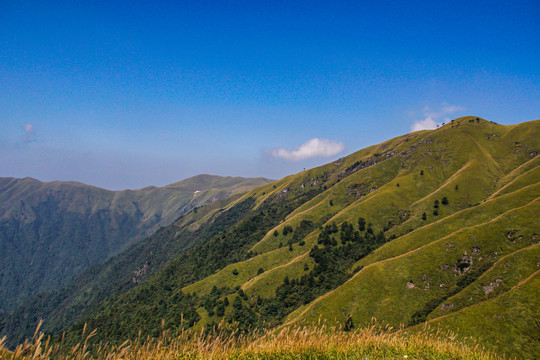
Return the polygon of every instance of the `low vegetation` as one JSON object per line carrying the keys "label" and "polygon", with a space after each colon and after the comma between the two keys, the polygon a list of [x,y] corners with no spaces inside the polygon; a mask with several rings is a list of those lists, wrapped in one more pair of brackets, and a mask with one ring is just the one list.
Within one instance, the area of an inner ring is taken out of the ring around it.
{"label": "low vegetation", "polygon": [[159,337],[138,338],[116,346],[105,344],[91,347],[89,340],[97,333],[94,331],[86,334],[86,326],[82,333],[81,342],[73,346],[66,346],[61,343],[52,344],[49,339],[37,331],[32,341],[18,346],[12,353],[3,346],[4,339],[0,340],[0,355],[2,359],[15,360],[50,360],[85,359],[106,360],[211,359],[266,359],[359,359],[421,359],[456,360],[463,359],[494,360],[503,358],[490,353],[477,344],[456,342],[454,333],[440,334],[434,337],[427,333],[418,333],[411,335],[398,332],[392,332],[390,328],[381,328],[375,324],[365,328],[349,331],[320,324],[316,327],[300,327],[286,328],[276,331],[239,332],[217,326],[212,332],[186,330],[173,337],[168,331],[163,331]]}

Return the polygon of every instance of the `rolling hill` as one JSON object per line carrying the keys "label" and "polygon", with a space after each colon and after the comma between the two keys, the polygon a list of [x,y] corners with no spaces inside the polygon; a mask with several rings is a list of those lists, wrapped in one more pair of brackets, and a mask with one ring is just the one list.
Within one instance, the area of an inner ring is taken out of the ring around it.
{"label": "rolling hill", "polygon": [[[540,120],[509,126],[501,125],[476,117],[462,117],[434,130],[410,133],[367,148],[323,166],[305,171],[259,187],[241,196],[207,206],[179,218],[175,223],[113,258],[86,280],[82,278],[56,304],[53,311],[43,311],[38,302],[20,307],[0,323],[1,330],[20,342],[23,328],[27,335],[39,316],[43,317],[48,330],[54,333],[68,329],[66,339],[77,340],[84,323],[99,329],[95,341],[119,342],[138,335],[157,335],[165,328],[177,332],[182,328],[209,329],[220,322],[233,323],[240,331],[256,327],[277,327],[316,324],[323,321],[348,329],[371,324],[372,318],[405,332],[414,332],[427,325],[455,331],[460,338],[472,337],[489,349],[512,356],[534,358],[540,356],[539,268],[540,254],[538,245],[540,202]],[[147,263],[159,263],[135,284],[124,286],[133,276],[133,267],[140,267]],[[92,279],[108,279],[105,275],[115,265],[118,280],[102,281],[99,288]],[[103,295],[81,307],[80,302],[65,299],[90,299],[97,287]]]}
{"label": "rolling hill", "polygon": [[110,191],[75,182],[63,182],[57,181],[45,183],[32,179],[0,178],[0,262],[3,266],[0,271],[0,310],[8,311],[38,292],[55,290],[67,284],[91,265],[99,263],[124,250],[131,245],[156,232],[160,227],[169,225],[180,216],[195,207],[205,205],[215,200],[228,198],[236,192],[243,192],[269,182],[265,179],[250,179],[201,175],[162,187],[148,187],[138,190]]}

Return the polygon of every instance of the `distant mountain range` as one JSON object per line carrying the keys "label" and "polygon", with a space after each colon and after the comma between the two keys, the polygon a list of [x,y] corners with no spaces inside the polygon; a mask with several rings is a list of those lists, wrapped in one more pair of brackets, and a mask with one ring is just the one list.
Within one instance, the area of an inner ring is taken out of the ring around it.
{"label": "distant mountain range", "polygon": [[55,290],[67,284],[90,266],[101,262],[118,253],[164,226],[170,225],[177,218],[196,207],[205,205],[216,200],[221,200],[269,182],[266,178],[253,179],[200,175],[162,187],[148,187],[138,190],[110,191],[76,182],[65,182],[57,181],[44,183],[31,178],[0,178],[0,250],[0,310],[7,311],[38,292]]}
{"label": "distant mountain range", "polygon": [[371,146],[328,164],[263,185],[242,195],[213,203],[181,216],[178,220],[106,261],[85,271],[68,286],[61,290],[37,295],[0,319],[0,331],[14,344],[31,335],[39,319],[43,318],[45,331],[56,334],[66,331],[65,340],[77,342],[84,324],[99,331],[92,341],[121,342],[130,337],[159,335],[164,328],[174,332],[183,328],[208,329],[223,321],[241,331],[261,327],[277,328],[291,324],[318,324],[322,321],[348,329],[372,324],[372,320],[411,333],[426,325],[455,332],[459,338],[471,337],[490,350],[522,358],[540,358],[540,269],[540,155],[540,119],[507,127],[472,116],[458,118],[434,130],[414,132]]}

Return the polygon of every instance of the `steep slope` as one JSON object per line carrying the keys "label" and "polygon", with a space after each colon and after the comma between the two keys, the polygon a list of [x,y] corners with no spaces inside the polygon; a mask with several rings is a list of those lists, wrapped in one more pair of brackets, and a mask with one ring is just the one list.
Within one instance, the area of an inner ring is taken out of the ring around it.
{"label": "steep slope", "polygon": [[228,204],[233,204],[239,199],[239,194],[225,200],[218,200],[201,208],[195,208],[172,224],[159,230],[154,234],[101,264],[90,267],[68,285],[60,290],[39,294],[27,300],[13,311],[0,317],[0,336],[9,335],[9,343],[13,345],[21,342],[32,335],[41,318],[45,320],[42,330],[54,333],[64,330],[86,315],[102,301],[133,288],[157,271],[183,251],[196,245],[203,238],[216,233],[231,220],[226,217],[219,217],[220,209]]}
{"label": "steep slope", "polygon": [[6,311],[38,292],[53,290],[65,285],[89,266],[103,261],[154,232],[161,227],[170,224],[180,216],[195,207],[205,205],[214,200],[226,198],[237,191],[243,192],[269,182],[265,179],[249,179],[201,175],[162,187],[149,187],[138,190],[110,191],[74,182],[56,182],[43,183],[34,179],[0,178],[0,261],[3,265],[0,271],[0,310]]}
{"label": "steep slope", "polygon": [[[485,223],[463,228],[444,237],[432,239],[429,243],[416,249],[382,261],[376,262],[365,267],[346,283],[324,297],[318,299],[305,308],[292,315],[289,319],[315,321],[321,316],[330,320],[343,320],[352,313],[355,324],[368,324],[373,316],[395,326],[425,321],[424,312],[429,313],[428,304],[433,308],[442,304],[448,296],[460,291],[467,283],[475,280],[481,273],[501,256],[510,254],[534,243],[536,239],[532,229],[538,226],[535,216],[540,210],[540,193],[537,188],[537,198],[528,204],[505,213]],[[518,241],[510,241],[503,235],[509,231],[514,231],[522,238]],[[342,306],[345,302],[349,306]]]}
{"label": "steep slope", "polygon": [[[425,228],[430,223],[452,215],[462,210],[467,210],[452,223],[447,231],[453,232],[458,222],[470,219],[474,224],[490,213],[477,212],[479,218],[471,218],[469,211],[491,194],[497,183],[497,177],[491,180],[482,176],[493,171],[492,160],[484,161],[485,155],[479,151],[474,153],[477,142],[461,143],[458,155],[462,158],[454,161],[455,155],[449,151],[457,151],[450,142],[461,135],[452,133],[455,129],[449,126],[418,140],[416,144],[410,144],[411,139],[422,134],[411,134],[407,137],[394,139],[394,143],[401,141],[408,145],[398,156],[390,157],[380,164],[368,159],[368,166],[342,180],[288,216],[288,220],[271,231],[251,250],[261,252],[278,251],[279,243],[286,244],[291,240],[290,235],[283,237],[283,229],[288,226],[295,228],[303,221],[315,221],[322,218],[327,224],[335,221],[339,224],[345,221],[354,222],[361,216],[368,219],[374,229],[384,230],[388,237],[406,234],[417,228],[429,236],[433,230],[438,230],[441,225]],[[406,237],[400,236],[391,243],[413,246],[414,242]],[[381,251],[393,251],[384,246],[355,266],[364,265]],[[482,133],[486,127],[494,127],[503,130],[507,127],[484,122],[478,125]],[[440,203],[444,197],[450,199],[448,204],[439,204],[437,210],[438,215],[433,215],[435,199]],[[530,153],[514,155],[517,164],[530,158]],[[466,132],[479,130],[465,119],[459,126],[470,125]],[[307,242],[312,241],[320,234],[317,230],[303,239]],[[517,205],[500,201],[492,206],[496,208],[508,204],[510,209]],[[297,257],[294,250],[290,257],[283,258],[283,263]],[[423,162],[413,166],[417,169],[407,166],[407,162],[413,163],[419,159]],[[434,159],[446,166],[437,168],[432,163]],[[398,255],[404,251],[404,246],[395,250]],[[185,289],[200,288],[203,283]],[[379,149],[390,146],[386,143],[379,146]],[[342,161],[348,163],[354,154]],[[432,155],[438,146],[438,153],[443,155]],[[316,172],[326,168],[314,169],[308,172]],[[422,215],[425,211],[427,220],[422,220]],[[422,241],[426,235],[417,237]],[[376,153],[377,149],[371,149],[372,153]],[[386,154],[396,153],[399,149]]]}
{"label": "steep slope", "polygon": [[485,301],[479,302],[447,315],[436,318],[427,322],[428,327],[435,329],[459,329],[460,338],[469,337],[476,338],[479,343],[488,344],[490,348],[500,349],[504,353],[515,356],[520,356],[527,359],[537,359],[540,353],[540,331],[538,325],[540,310],[540,303],[537,298],[540,291],[540,269],[531,275],[522,279],[521,281],[504,292]]}
{"label": "steep slope", "polygon": [[[269,222],[252,240],[251,254],[241,261],[228,261],[218,272],[201,274],[203,278],[181,276],[190,272],[181,268],[186,259],[181,256],[139,287],[104,305],[90,320],[91,324],[104,329],[109,337],[122,332],[117,319],[123,318],[124,324],[143,324],[142,328],[157,328],[156,319],[147,320],[154,312],[169,320],[169,309],[184,313],[194,326],[210,326],[223,318],[241,325],[317,322],[321,319],[343,322],[349,317],[358,325],[368,324],[373,316],[393,326],[422,324],[435,309],[449,307],[444,301],[459,294],[502,258],[532,246],[537,242],[540,187],[536,173],[540,121],[504,126],[471,117],[458,119],[436,130],[409,134],[366,149],[330,164],[291,176],[247,194],[245,199],[253,199],[252,214],[261,214],[269,203],[278,206],[312,189],[318,190],[273,227]],[[526,328],[516,324],[515,332],[525,332]],[[509,351],[505,346],[493,344],[498,350]],[[171,291],[159,292],[167,284]],[[175,320],[165,324],[174,328]]]}
{"label": "steep slope", "polygon": [[[533,295],[536,290],[538,220],[540,191],[538,154],[540,150],[540,120],[510,126],[499,125],[476,117],[463,117],[435,130],[411,133],[359,151],[329,164],[293,175],[251,191],[221,208],[202,208],[196,220],[187,216],[177,221],[175,234],[193,234],[198,243],[175,251],[174,259],[129,290],[120,292],[95,306],[68,332],[67,339],[77,339],[84,322],[100,330],[95,340],[119,342],[140,332],[150,335],[158,334],[163,327],[176,331],[183,327],[209,328],[223,320],[245,331],[251,328],[326,321],[350,327],[368,324],[372,317],[396,327],[403,325],[412,329],[425,322],[440,323],[455,331],[464,326],[463,320],[472,321],[491,312],[510,319],[515,313],[508,304],[527,307],[524,317],[538,318],[538,301]],[[530,322],[519,320],[481,334],[481,326],[469,326],[465,335],[485,339],[485,346],[507,353],[512,340],[506,332],[523,335],[523,343],[537,339]],[[509,293],[508,297],[481,297],[477,292],[485,286],[494,294]],[[511,356],[530,357],[536,349],[524,346]],[[483,304],[498,304],[496,310]]]}

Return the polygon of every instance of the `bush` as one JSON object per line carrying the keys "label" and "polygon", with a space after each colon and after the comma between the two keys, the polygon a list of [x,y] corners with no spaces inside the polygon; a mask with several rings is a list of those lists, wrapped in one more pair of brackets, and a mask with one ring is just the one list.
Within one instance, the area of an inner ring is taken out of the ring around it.
{"label": "bush", "polygon": [[346,319],[343,327],[343,331],[344,331],[348,332],[353,330],[354,328],[354,323],[351,315],[349,314]]}
{"label": "bush", "polygon": [[366,221],[363,217],[359,217],[358,221],[359,231],[364,231],[365,229]]}

